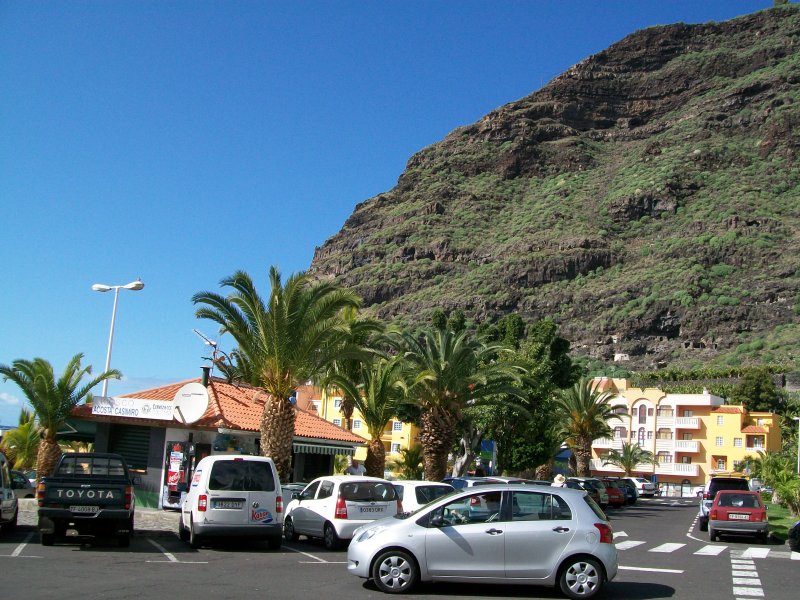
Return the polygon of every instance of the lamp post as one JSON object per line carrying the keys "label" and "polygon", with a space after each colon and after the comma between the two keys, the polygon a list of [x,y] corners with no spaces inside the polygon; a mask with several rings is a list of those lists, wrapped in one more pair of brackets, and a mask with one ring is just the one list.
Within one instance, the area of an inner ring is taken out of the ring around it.
{"label": "lamp post", "polygon": [[[135,281],[124,285],[111,286],[103,284],[92,284],[92,290],[100,292],[106,292],[114,290],[114,299],[108,343],[106,360],[104,372],[107,372],[110,368],[110,364],[114,331],[116,312],[119,293],[120,289],[125,289],[133,291],[138,291],[144,289],[144,284],[139,278]],[[106,397],[108,386],[108,379],[103,380],[102,396]]]}
{"label": "lamp post", "polygon": [[797,468],[799,476],[800,474],[800,417],[793,417],[793,421],[794,420],[798,422],[798,441],[797,462]]}

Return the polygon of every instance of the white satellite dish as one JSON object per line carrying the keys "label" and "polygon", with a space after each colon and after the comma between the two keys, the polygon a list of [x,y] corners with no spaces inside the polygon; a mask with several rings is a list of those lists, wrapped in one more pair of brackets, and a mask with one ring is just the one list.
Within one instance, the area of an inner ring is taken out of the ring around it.
{"label": "white satellite dish", "polygon": [[180,388],[174,397],[173,402],[173,418],[180,423],[187,424],[193,423],[200,419],[207,409],[209,398],[207,388],[200,383],[195,382],[186,384]]}

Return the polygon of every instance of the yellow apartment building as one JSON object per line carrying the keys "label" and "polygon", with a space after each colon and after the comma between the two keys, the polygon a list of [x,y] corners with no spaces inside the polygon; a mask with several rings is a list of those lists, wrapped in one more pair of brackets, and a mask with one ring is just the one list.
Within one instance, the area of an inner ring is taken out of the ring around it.
{"label": "yellow apartment building", "polygon": [[638,464],[634,475],[650,478],[654,475],[663,488],[676,495],[685,494],[692,488],[704,485],[713,473],[735,470],[746,456],[762,452],[780,450],[781,438],[778,416],[773,413],[747,411],[743,406],[726,405],[724,398],[710,394],[707,390],[700,394],[670,394],[656,388],[632,388],[626,379],[596,378],[598,388],[611,394],[610,405],[622,418],[609,420],[613,437],[594,440],[593,446],[592,473],[599,476],[622,475],[622,470],[611,465],[603,465],[603,456],[613,449],[621,451],[623,442],[635,443],[656,456],[656,464]]}
{"label": "yellow apartment building", "polygon": [[[315,410],[320,417],[340,427],[344,427],[344,418],[340,410],[342,398],[337,392],[326,391],[314,386],[302,386],[298,391],[298,402],[304,403],[306,408]],[[386,459],[387,463],[400,458],[399,451],[418,445],[419,428],[412,424],[405,423],[393,418],[389,423],[382,434],[382,440],[386,453]],[[351,431],[367,439],[371,437],[362,416],[358,410],[354,410],[351,420]],[[366,457],[367,450],[365,446],[356,449],[354,458],[363,461]]]}

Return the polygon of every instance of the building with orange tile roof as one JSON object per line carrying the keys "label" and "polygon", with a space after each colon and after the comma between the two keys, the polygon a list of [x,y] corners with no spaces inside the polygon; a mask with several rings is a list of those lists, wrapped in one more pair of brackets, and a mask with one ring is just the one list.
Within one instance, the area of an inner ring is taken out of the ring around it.
{"label": "building with orange tile roof", "polygon": [[[80,405],[73,410],[70,422],[75,426],[89,423],[95,426],[94,440],[95,450],[121,453],[142,482],[137,487],[137,500],[144,505],[164,507],[178,507],[195,465],[205,455],[226,453],[259,454],[260,426],[266,394],[261,390],[245,385],[229,383],[219,378],[205,376],[108,399],[96,398],[94,404]],[[334,455],[353,455],[367,440],[322,418],[313,411],[313,406],[301,400],[296,403],[295,429],[293,441],[293,481],[308,481],[320,475],[333,473]],[[187,396],[186,413],[192,413],[189,418],[181,419],[174,407],[173,401],[181,390],[192,390],[197,396]],[[207,402],[202,393],[203,387],[207,394]]]}

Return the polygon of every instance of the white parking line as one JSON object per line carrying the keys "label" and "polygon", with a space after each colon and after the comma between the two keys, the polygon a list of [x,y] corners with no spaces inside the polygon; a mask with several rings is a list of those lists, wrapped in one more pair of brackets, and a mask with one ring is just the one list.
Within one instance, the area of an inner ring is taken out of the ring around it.
{"label": "white parking line", "polygon": [[12,552],[11,557],[18,557],[21,553],[25,547],[30,541],[33,537],[34,533],[29,533],[26,537],[24,541]]}
{"label": "white parking line", "polygon": [[327,563],[330,561],[327,561],[309,553],[293,548],[289,546],[283,545],[283,547],[291,551],[301,554],[314,560],[319,563]]}
{"label": "white parking line", "polygon": [[615,540],[618,538],[624,537],[628,537],[628,535],[627,533],[623,531],[618,531],[620,532],[614,532],[613,537],[614,541]]}
{"label": "white parking line", "polygon": [[682,570],[668,569],[653,568],[625,566],[620,565],[617,570],[640,571],[659,573],[668,573],[681,574],[685,571]]}
{"label": "white parking line", "polygon": [[629,540],[624,542],[615,543],[617,550],[624,550],[632,548],[641,545],[645,543],[644,541],[639,541]]}
{"label": "white parking line", "polygon": [[181,561],[176,558],[172,553],[168,552],[165,548],[155,541],[149,538],[146,538],[148,542],[149,542],[159,550],[168,560],[157,560],[159,561],[151,560],[147,560],[146,563],[155,563],[157,562],[161,563],[184,564],[208,564],[208,561]]}

